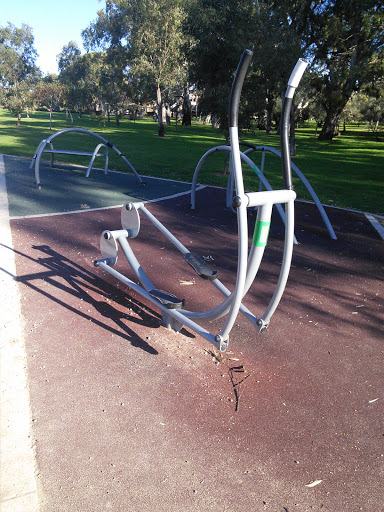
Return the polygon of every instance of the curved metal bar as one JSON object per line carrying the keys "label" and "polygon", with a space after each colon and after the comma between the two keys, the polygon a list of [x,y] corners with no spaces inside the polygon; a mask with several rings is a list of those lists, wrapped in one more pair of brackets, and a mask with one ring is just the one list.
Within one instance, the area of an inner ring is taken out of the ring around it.
{"label": "curved metal bar", "polygon": [[241,161],[241,154],[239,145],[238,124],[238,111],[243,84],[253,53],[251,50],[245,50],[240,60],[233,83],[230,97],[229,108],[229,131],[234,179],[237,199],[236,203],[237,213],[238,235],[238,258],[236,282],[228,314],[225,319],[223,326],[216,338],[217,340],[221,340],[225,343],[228,339],[230,331],[233,326],[241,306],[241,302],[243,298],[247,274],[248,244],[248,234],[247,203],[244,188]]}
{"label": "curved metal bar", "polygon": [[[192,183],[191,192],[191,209],[195,209],[196,205],[196,191],[198,175],[203,164],[206,158],[211,154],[217,151],[225,151],[232,152],[231,146],[223,146],[225,145],[212,148],[205,153],[201,158],[195,170]],[[267,190],[273,190],[270,184],[263,174],[260,171],[252,160],[243,153],[240,152],[240,158],[252,168],[256,174]],[[280,205],[276,205],[278,209],[281,218],[284,223],[285,221],[285,217],[284,212]]]}
{"label": "curved metal bar", "polygon": [[183,315],[176,309],[168,309],[155,299],[143,288],[135,283],[103,261],[98,261],[97,266],[103,269],[107,272],[115,277],[142,296],[168,316],[170,316],[180,323],[185,325],[206,339],[215,346],[218,350],[225,350],[227,345],[223,345],[221,342],[216,340],[216,336]]}
{"label": "curved metal bar", "polygon": [[200,159],[195,169],[192,182],[191,189],[191,209],[195,209],[195,204],[196,202],[195,197],[196,193],[197,181],[199,174],[201,168],[206,158],[210,155],[218,151],[231,151],[231,147],[224,145],[220,145],[222,146],[217,146],[212,148],[205,153]]}
{"label": "curved metal bar", "polygon": [[[193,203],[198,173],[205,158],[214,151],[221,150],[231,151],[233,166],[233,175],[236,194],[233,204],[237,211],[238,237],[237,274],[235,288],[231,293],[217,278],[212,281],[215,286],[226,298],[221,304],[212,310],[202,313],[193,313],[182,309],[168,310],[145,290],[153,286],[134,255],[126,239],[126,233],[118,236],[119,242],[127,259],[143,286],[139,286],[107,265],[103,260],[97,260],[97,264],[115,276],[159,307],[167,321],[171,317],[176,321],[173,325],[180,327],[183,323],[203,336],[221,350],[227,350],[229,334],[240,311],[253,323],[259,326],[261,330],[266,327],[282,296],[288,277],[292,256],[294,233],[294,200],[296,196],[291,185],[291,169],[289,153],[287,149],[288,140],[285,133],[281,140],[283,157],[282,168],[286,189],[273,191],[267,180],[248,157],[240,151],[237,124],[238,105],[242,86],[252,53],[247,49],[243,54],[238,67],[232,88],[230,106],[230,135],[231,147],[222,146],[209,150],[199,162],[194,174],[193,189]],[[281,207],[281,203],[287,204],[286,209],[285,237],[283,261],[275,291],[265,313],[258,319],[242,305],[242,301],[257,273],[267,241],[273,204],[277,204]],[[243,180],[241,160],[243,160],[254,169],[267,189],[267,192],[245,193]],[[141,203],[133,206],[141,210],[158,229],[184,254],[190,253]],[[217,318],[226,315],[222,328],[218,334],[214,336],[194,322],[191,318],[208,319]],[[258,211],[251,251],[248,256],[248,227],[247,206],[258,206]],[[294,92],[303,70],[303,65],[299,64],[295,69],[290,79],[285,102],[285,116]],[[283,131],[287,131],[287,123]]]}
{"label": "curved metal bar", "polygon": [[293,247],[294,217],[294,202],[292,201],[287,204],[287,221],[285,229],[285,240],[283,258],[278,281],[272,298],[266,310],[260,318],[260,328],[268,326],[269,322],[279,303],[283,294],[287,281],[290,269],[292,259]]}
{"label": "curved metal bar", "polygon": [[[334,240],[338,239],[335,232],[324,208],[317,195],[315,191],[305,176],[300,170],[295,163],[291,162],[291,168],[296,174],[302,182],[311,196],[314,202],[317,207],[330,236]],[[265,152],[269,152],[281,158],[281,152],[274,148],[266,146],[257,146],[247,143],[240,143],[250,148],[244,151],[245,156],[254,151],[263,151],[263,155],[265,155]]]}
{"label": "curved metal bar", "polygon": [[281,127],[280,131],[281,147],[282,160],[281,158],[283,176],[285,188],[293,190],[291,165],[290,156],[289,137],[290,115],[295,91],[308,64],[308,62],[300,58],[297,62],[290,76],[283,104],[281,118]]}
{"label": "curved metal bar", "polygon": [[91,160],[86,173],[85,177],[89,177],[91,170],[92,170],[94,161],[98,153],[101,148],[104,148],[105,154],[105,166],[104,173],[107,174],[108,172],[108,165],[109,159],[108,154],[108,150],[105,144],[103,143],[99,143],[96,147],[92,155]]}
{"label": "curved metal bar", "polygon": [[40,172],[39,170],[41,157],[47,144],[51,143],[52,140],[61,135],[65,133],[74,132],[82,133],[90,135],[100,140],[104,144],[113,150],[128,166],[140,184],[144,181],[142,179],[132,165],[122,153],[111,143],[106,139],[100,135],[92,131],[81,128],[67,128],[58,131],[51,135],[40,143],[32,160],[35,159],[35,181],[38,188],[41,188],[40,177]]}
{"label": "curved metal bar", "polygon": [[[195,170],[191,190],[191,209],[195,209],[196,205],[196,191],[198,175],[203,164],[205,159],[211,154],[217,151],[226,151],[231,152],[232,150],[230,146],[217,146],[207,151],[200,160]],[[240,158],[252,168],[257,175],[260,181],[269,192],[273,190],[270,184],[264,174],[260,171],[252,160],[244,153],[240,152]],[[285,226],[285,214],[281,204],[276,203],[275,205],[277,209],[282,221]],[[294,243],[297,244],[298,243],[296,237],[294,237]],[[231,179],[231,176],[228,178]]]}

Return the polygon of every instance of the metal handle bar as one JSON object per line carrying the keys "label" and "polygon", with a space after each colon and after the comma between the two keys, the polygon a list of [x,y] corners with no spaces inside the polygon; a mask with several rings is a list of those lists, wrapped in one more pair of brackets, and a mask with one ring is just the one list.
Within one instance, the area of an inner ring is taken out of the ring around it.
{"label": "metal handle bar", "polygon": [[229,127],[238,127],[238,111],[240,99],[241,92],[246,73],[254,52],[250,51],[252,50],[245,49],[242,55],[236,72],[231,91],[229,103]]}
{"label": "metal handle bar", "polygon": [[290,113],[291,111],[294,93],[308,64],[304,59],[299,59],[289,79],[284,101],[282,112],[281,139],[281,146],[282,170],[285,188],[291,190],[293,189],[291,165],[290,159],[289,136]]}
{"label": "metal handle bar", "polygon": [[254,192],[246,193],[245,195],[248,200],[247,207],[251,207],[260,206],[268,204],[281,204],[286,203],[290,201],[294,201],[296,196],[294,192],[290,190],[282,189],[284,190],[274,190],[270,191]]}

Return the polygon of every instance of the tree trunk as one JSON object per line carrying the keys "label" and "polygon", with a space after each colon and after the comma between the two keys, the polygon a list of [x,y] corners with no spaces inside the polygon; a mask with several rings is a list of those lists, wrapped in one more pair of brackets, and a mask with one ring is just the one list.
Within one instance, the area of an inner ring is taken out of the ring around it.
{"label": "tree trunk", "polygon": [[165,108],[165,113],[166,125],[169,126],[171,125],[171,114],[172,116],[171,110],[169,104],[167,104]]}
{"label": "tree trunk", "polygon": [[191,101],[190,103],[188,88],[184,86],[183,103],[183,111],[182,126],[191,126]]}
{"label": "tree trunk", "polygon": [[112,78],[112,83],[113,97],[115,110],[115,114],[116,126],[119,127],[119,123],[118,108],[116,93],[115,86],[115,77],[113,73]]}
{"label": "tree trunk", "polygon": [[215,114],[214,113],[211,119],[211,122],[212,128],[217,129],[221,128],[220,127],[220,117]]}
{"label": "tree trunk", "polygon": [[266,134],[271,134],[272,130],[272,117],[274,105],[274,101],[272,97],[267,94],[266,111]]}
{"label": "tree trunk", "polygon": [[272,130],[272,123],[271,125],[272,117],[272,113],[271,109],[267,107],[266,124],[266,134],[271,134]]}
{"label": "tree trunk", "polygon": [[162,96],[160,86],[158,86],[157,89],[157,102],[158,122],[158,134],[161,138],[165,136],[165,128],[163,115],[163,111]]}
{"label": "tree trunk", "polygon": [[21,112],[18,112],[17,121],[17,126],[20,126],[21,122]]}
{"label": "tree trunk", "polygon": [[260,112],[257,117],[257,126],[259,131],[264,130],[266,129],[265,114],[264,112]]}
{"label": "tree trunk", "polygon": [[325,120],[321,131],[318,138],[320,140],[331,140],[335,137],[340,137],[339,125],[339,121],[341,112],[331,109],[327,111]]}

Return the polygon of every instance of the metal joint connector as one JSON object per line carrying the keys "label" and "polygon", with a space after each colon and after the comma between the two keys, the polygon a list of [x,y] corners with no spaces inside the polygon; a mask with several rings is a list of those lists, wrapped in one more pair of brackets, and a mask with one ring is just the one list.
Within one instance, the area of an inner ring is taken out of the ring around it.
{"label": "metal joint connector", "polygon": [[240,196],[235,196],[233,199],[232,204],[233,208],[239,208],[241,206],[242,202],[242,200]]}

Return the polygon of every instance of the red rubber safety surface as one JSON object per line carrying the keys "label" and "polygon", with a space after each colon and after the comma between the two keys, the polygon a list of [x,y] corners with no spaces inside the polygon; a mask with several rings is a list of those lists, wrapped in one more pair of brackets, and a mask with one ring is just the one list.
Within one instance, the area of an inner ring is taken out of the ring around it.
{"label": "red rubber safety surface", "polygon": [[[226,354],[217,354],[211,344],[185,329],[178,335],[160,326],[160,313],[92,262],[99,257],[99,237],[104,229],[120,229],[120,209],[12,220],[11,224],[25,326],[26,347],[41,508],[42,512],[170,512],[193,511],[318,512],[379,512],[384,506],[383,322],[383,243],[362,214],[328,210],[339,240],[330,240],[312,205],[298,203],[296,231],[300,244],[294,248],[293,264],[286,291],[266,333],[259,335],[243,316],[238,317]],[[186,246],[201,256],[212,256],[212,266],[226,285],[232,288],[236,275],[236,216],[223,209],[223,192],[209,187],[198,193],[198,210],[190,211],[188,195],[147,206]],[[187,309],[207,310],[221,299],[211,284],[199,278],[163,236],[142,216],[141,232],[131,245],[156,287],[186,299]],[[259,276],[243,302],[257,314],[262,314],[272,294],[281,264],[282,229],[276,217]],[[115,268],[133,277],[122,254]],[[220,321],[208,326],[216,334]]]}

